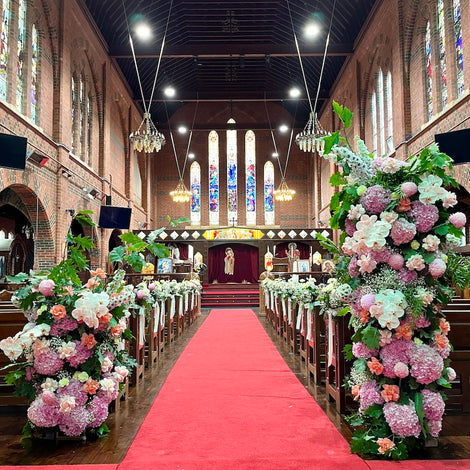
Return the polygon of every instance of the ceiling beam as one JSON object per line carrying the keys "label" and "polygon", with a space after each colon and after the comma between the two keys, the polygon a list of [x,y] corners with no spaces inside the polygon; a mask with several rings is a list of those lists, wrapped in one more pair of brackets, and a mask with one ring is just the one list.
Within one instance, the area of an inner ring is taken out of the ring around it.
{"label": "ceiling beam", "polygon": [[[167,45],[164,49],[163,58],[214,58],[260,57],[297,57],[296,47],[292,44],[276,45],[272,44],[228,44],[203,44],[199,45],[195,44],[176,46]],[[352,55],[353,51],[353,44],[331,44],[328,48],[328,56],[337,56],[344,57]],[[310,45],[308,46],[302,46],[300,50],[302,57],[321,57],[324,53],[324,45]],[[129,45],[120,45],[111,49],[109,55],[117,59],[133,59]],[[159,57],[159,47],[154,46],[146,48],[139,46],[136,51],[136,57],[139,58],[155,59]]]}

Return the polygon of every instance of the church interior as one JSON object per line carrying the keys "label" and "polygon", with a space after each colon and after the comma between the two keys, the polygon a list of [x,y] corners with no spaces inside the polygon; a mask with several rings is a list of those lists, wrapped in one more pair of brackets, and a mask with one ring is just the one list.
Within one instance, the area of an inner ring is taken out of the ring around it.
{"label": "church interior", "polygon": [[[451,209],[467,216],[456,252],[463,257],[470,256],[470,70],[470,0],[273,0],[269,1],[165,0],[1,0],[0,114],[0,340],[15,335],[27,322],[14,300],[24,286],[17,274],[49,271],[71,256],[71,238],[92,240],[93,245],[83,245],[86,261],[78,275],[83,285],[90,285],[90,272],[113,274],[117,264],[115,255],[129,239],[136,245],[155,236],[165,254],[146,250],[136,273],[126,272],[126,282],[180,283],[197,279],[202,289],[159,303],[160,322],[153,317],[128,317],[131,336],[124,343],[136,366],[109,405],[109,434],[99,439],[42,439],[25,448],[20,439],[27,416],[27,402],[5,378],[10,360],[0,352],[0,468],[64,468],[216,468],[330,468],[306,459],[287,464],[272,448],[269,458],[247,453],[245,460],[213,442],[205,455],[185,462],[186,450],[177,446],[169,460],[139,460],[140,447],[134,448],[134,438],[146,432],[154,401],[165,394],[186,347],[204,333],[211,316],[226,329],[233,309],[249,309],[259,321],[253,326],[238,324],[235,353],[220,347],[226,361],[215,379],[227,382],[244,353],[239,351],[254,331],[267,337],[283,360],[282,366],[297,378],[347,445],[355,438],[345,415],[358,407],[355,398],[342,386],[351,373],[342,348],[352,340],[347,320],[335,322],[309,311],[293,313],[292,304],[275,304],[261,284],[264,279],[291,279],[299,283],[328,283],[335,257],[325,246],[345,242],[340,229],[332,223],[340,185],[332,185],[340,163],[324,156],[325,139],[340,130],[348,145],[366,144],[370,156],[405,161],[437,143],[441,152],[451,156],[456,202]],[[448,394],[440,439],[413,458],[418,468],[470,467],[470,287],[457,288],[456,301],[443,308],[450,323],[451,360],[457,375]],[[334,460],[330,466],[350,464],[369,469],[387,467],[386,462]],[[167,422],[181,423],[185,415],[178,404],[162,413]],[[338,104],[353,113],[349,126],[336,111]],[[190,446],[197,447],[205,428],[196,428]],[[250,431],[261,442],[269,430]],[[291,440],[287,426],[278,444]],[[202,406],[194,396],[187,408]],[[207,352],[207,364],[213,363],[215,353]],[[310,420],[299,433],[309,434]],[[187,378],[199,384],[191,369]]]}

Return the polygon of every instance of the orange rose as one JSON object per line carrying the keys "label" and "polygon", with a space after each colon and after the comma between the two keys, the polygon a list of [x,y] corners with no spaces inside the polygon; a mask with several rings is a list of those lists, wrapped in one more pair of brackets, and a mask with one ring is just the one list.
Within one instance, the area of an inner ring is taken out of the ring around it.
{"label": "orange rose", "polygon": [[106,278],[106,273],[103,269],[99,268],[98,269],[90,271],[91,276],[95,277],[99,277],[100,279],[105,280]]}
{"label": "orange rose", "polygon": [[373,358],[372,356],[371,361],[367,362],[367,364],[371,373],[378,375],[382,374],[382,373],[384,369],[383,365],[374,357]]}
{"label": "orange rose", "polygon": [[368,322],[370,318],[369,312],[367,310],[363,309],[360,313],[360,319],[361,323],[365,324],[368,323]]}
{"label": "orange rose", "polygon": [[98,287],[100,286],[100,282],[94,278],[89,278],[87,282],[86,287],[87,288],[91,290],[92,290],[96,287]]}
{"label": "orange rose", "polygon": [[445,349],[449,342],[449,341],[446,336],[436,333],[434,337],[434,341],[438,348],[442,350]]}
{"label": "orange rose", "polygon": [[395,329],[396,333],[396,338],[398,339],[402,338],[407,341],[411,341],[413,334],[413,330],[410,324],[409,323],[405,323],[405,324],[400,325]]}
{"label": "orange rose", "polygon": [[90,377],[83,385],[83,390],[91,395],[94,395],[99,388],[99,382],[98,382],[94,380]]}
{"label": "orange rose", "polygon": [[95,339],[93,334],[89,334],[83,333],[81,337],[81,344],[89,349],[92,349],[97,343],[97,341]]}
{"label": "orange rose", "polygon": [[54,305],[50,310],[50,312],[56,320],[58,320],[64,318],[66,315],[66,309],[64,305],[58,304],[59,305]]}
{"label": "orange rose", "polygon": [[409,198],[407,197],[402,197],[404,198],[400,199],[399,203],[396,209],[396,211],[401,213],[404,212],[409,212],[407,211],[411,210],[411,202]]}
{"label": "orange rose", "polygon": [[353,394],[354,398],[355,401],[359,400],[360,396],[360,394],[359,396],[361,386],[359,385],[354,385],[351,390],[352,394]]}
{"label": "orange rose", "polygon": [[387,438],[378,438],[377,443],[379,447],[378,451],[380,454],[384,454],[387,451],[394,448],[395,446],[394,442]]}
{"label": "orange rose", "polygon": [[442,334],[447,335],[450,330],[450,326],[449,322],[444,319],[445,318],[440,318],[439,321],[439,327],[442,333]]}
{"label": "orange rose", "polygon": [[104,324],[109,323],[112,317],[112,315],[108,310],[107,312],[103,314],[98,316],[98,319],[100,324]]}
{"label": "orange rose", "polygon": [[399,387],[396,385],[390,385],[384,384],[383,386],[383,390],[381,393],[382,398],[387,402],[392,401],[398,401],[400,395],[399,394]]}

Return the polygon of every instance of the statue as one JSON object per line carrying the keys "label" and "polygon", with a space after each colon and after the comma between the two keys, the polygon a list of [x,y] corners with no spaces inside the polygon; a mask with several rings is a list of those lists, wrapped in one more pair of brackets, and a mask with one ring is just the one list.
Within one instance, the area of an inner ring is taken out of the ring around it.
{"label": "statue", "polygon": [[227,247],[225,251],[224,266],[224,273],[228,275],[233,275],[234,273],[234,267],[235,257],[232,248],[228,247]]}

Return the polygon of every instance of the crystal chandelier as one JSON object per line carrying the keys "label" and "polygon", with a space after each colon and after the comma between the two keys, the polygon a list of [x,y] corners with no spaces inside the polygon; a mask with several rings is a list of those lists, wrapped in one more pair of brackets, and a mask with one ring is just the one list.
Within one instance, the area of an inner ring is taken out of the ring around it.
{"label": "crystal chandelier", "polygon": [[177,185],[175,190],[170,192],[170,196],[171,196],[174,202],[189,202],[191,197],[191,193],[186,187],[183,180],[181,179],[180,179]]}
{"label": "crystal chandelier", "polygon": [[295,194],[295,190],[289,188],[284,177],[281,177],[281,182],[278,189],[274,191],[274,196],[277,201],[285,202],[286,201],[291,201],[293,198]]}
{"label": "crystal chandelier", "polygon": [[151,118],[150,113],[146,112],[143,116],[143,119],[137,131],[130,134],[129,138],[136,151],[148,153],[158,152],[166,142],[164,135],[157,130]]}
{"label": "crystal chandelier", "polygon": [[303,131],[296,135],[295,141],[296,143],[302,151],[307,152],[317,151],[320,156],[323,155],[325,143],[323,138],[330,134],[323,129],[318,120],[316,113],[310,112],[309,120],[303,130]]}

